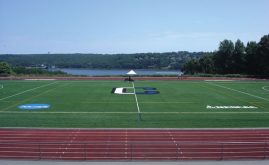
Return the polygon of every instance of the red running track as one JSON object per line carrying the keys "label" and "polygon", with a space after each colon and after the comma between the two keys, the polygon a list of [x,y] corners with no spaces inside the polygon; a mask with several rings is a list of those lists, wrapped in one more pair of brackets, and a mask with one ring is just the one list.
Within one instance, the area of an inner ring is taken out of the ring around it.
{"label": "red running track", "polygon": [[127,129],[105,130],[98,129],[94,130],[76,129],[0,129],[0,159],[19,159],[42,160],[223,160],[246,159],[265,159],[269,157],[269,129],[243,130],[163,130],[149,130]]}

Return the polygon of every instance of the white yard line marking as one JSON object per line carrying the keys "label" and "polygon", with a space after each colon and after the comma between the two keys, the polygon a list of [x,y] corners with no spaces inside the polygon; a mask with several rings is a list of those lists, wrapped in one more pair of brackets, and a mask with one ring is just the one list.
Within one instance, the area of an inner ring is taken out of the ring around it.
{"label": "white yard line marking", "polygon": [[0,89],[3,89],[4,88],[2,84],[0,84]]}
{"label": "white yard line marking", "polygon": [[13,95],[5,97],[6,98],[1,98],[0,101],[10,98],[16,96],[20,95],[24,93],[38,89],[44,87],[57,83],[58,82],[54,82],[52,83],[46,84],[41,86],[26,90]]}
{"label": "white yard line marking", "polygon": [[139,116],[141,112],[140,111],[140,110],[138,102],[136,93],[134,83],[132,82],[133,87],[134,91],[135,98],[138,112]]}
{"label": "white yard line marking", "polygon": [[234,89],[220,85],[212,83],[206,83],[208,84],[222,88],[237,92],[250,96],[261,99],[267,101],[269,101],[269,99],[268,99],[258,96],[245,92]]}
{"label": "white yard line marking", "polygon": [[[265,86],[261,88],[264,89],[262,90],[269,91],[269,87],[269,86]],[[266,89],[267,87],[268,89]]]}

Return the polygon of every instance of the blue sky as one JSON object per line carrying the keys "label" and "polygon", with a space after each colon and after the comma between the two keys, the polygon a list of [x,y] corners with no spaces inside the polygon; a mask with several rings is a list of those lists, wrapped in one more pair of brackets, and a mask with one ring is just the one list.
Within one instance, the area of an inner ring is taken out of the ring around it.
{"label": "blue sky", "polygon": [[225,39],[230,39],[234,41],[238,38],[245,42],[250,41],[259,41],[262,36],[269,33],[269,12],[268,8],[269,4],[269,0],[0,0],[0,54],[9,53],[113,53],[165,52],[174,51],[213,51],[217,49],[219,42]]}

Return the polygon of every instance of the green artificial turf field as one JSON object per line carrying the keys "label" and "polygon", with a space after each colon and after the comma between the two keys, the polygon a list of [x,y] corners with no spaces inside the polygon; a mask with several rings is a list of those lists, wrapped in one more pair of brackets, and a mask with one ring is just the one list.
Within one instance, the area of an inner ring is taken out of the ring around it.
{"label": "green artificial turf field", "polygon": [[[112,89],[118,87],[131,87],[126,90],[127,93],[133,93],[134,91],[132,83],[116,81],[0,81],[0,127],[46,127],[51,128],[56,127],[89,128],[216,128],[225,127],[229,128],[236,127],[269,127],[269,81],[229,81],[225,82],[217,81],[138,81],[134,82],[135,90],[138,93],[144,92],[143,87],[154,88],[161,93],[157,94],[115,94],[111,93]],[[49,109],[33,110],[23,110],[17,107],[26,104],[50,104]],[[141,120],[139,117],[140,111]]]}

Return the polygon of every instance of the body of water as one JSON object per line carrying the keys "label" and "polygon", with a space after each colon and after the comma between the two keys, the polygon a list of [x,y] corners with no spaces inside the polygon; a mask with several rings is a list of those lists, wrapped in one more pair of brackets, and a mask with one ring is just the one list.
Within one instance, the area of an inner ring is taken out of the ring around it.
{"label": "body of water", "polygon": [[[61,68],[59,69],[53,69],[53,71],[58,70],[65,72],[72,75],[79,75],[96,76],[112,76],[123,75],[127,75],[125,74],[131,70],[123,69],[114,69],[110,70],[94,69],[79,69]],[[137,74],[138,75],[174,75],[178,75],[182,73],[180,70],[152,70],[140,69],[136,69],[138,70],[134,70]]]}

